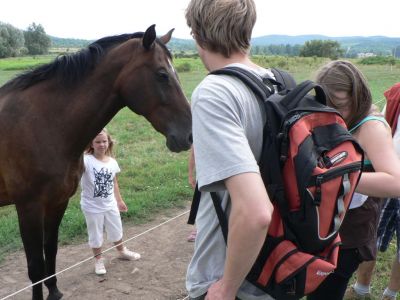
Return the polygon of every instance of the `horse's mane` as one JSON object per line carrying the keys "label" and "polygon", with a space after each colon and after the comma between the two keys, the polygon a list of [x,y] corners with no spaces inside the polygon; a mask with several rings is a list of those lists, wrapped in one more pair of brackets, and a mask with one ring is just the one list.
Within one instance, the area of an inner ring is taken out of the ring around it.
{"label": "horse's mane", "polygon": [[112,36],[102,38],[92,43],[85,48],[73,54],[61,55],[51,62],[35,68],[20,75],[6,83],[0,90],[19,89],[23,90],[39,82],[49,79],[57,78],[66,85],[78,82],[89,72],[95,67],[107,51],[114,46],[133,38],[141,38],[145,34],[142,32],[137,32],[137,33]]}

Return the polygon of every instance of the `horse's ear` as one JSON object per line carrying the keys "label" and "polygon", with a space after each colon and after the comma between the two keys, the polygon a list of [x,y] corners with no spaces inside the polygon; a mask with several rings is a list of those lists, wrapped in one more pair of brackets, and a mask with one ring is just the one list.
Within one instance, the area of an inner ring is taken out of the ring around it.
{"label": "horse's ear", "polygon": [[174,30],[174,28],[169,31],[167,31],[169,32],[158,39],[164,44],[167,44],[170,40],[173,32]]}
{"label": "horse's ear", "polygon": [[155,23],[148,28],[144,34],[143,39],[143,47],[147,50],[149,50],[152,46],[156,38]]}

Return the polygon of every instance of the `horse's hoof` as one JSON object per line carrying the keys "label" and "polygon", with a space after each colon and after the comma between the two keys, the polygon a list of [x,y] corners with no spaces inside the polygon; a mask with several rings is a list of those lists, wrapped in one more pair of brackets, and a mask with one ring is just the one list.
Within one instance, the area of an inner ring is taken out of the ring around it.
{"label": "horse's hoof", "polygon": [[50,294],[49,295],[47,298],[47,300],[58,300],[62,298],[63,296],[63,294],[58,290]]}

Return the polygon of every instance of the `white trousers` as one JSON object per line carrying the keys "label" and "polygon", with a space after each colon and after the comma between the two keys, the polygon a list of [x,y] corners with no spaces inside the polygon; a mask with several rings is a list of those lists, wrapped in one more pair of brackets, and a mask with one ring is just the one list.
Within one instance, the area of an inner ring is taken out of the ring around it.
{"label": "white trousers", "polygon": [[107,240],[111,242],[116,242],[122,239],[123,232],[122,228],[122,224],[120,214],[118,210],[112,210],[102,213],[94,213],[84,212],[85,217],[87,226],[88,236],[88,243],[91,248],[100,248],[103,243],[103,234],[105,229],[107,236]]}

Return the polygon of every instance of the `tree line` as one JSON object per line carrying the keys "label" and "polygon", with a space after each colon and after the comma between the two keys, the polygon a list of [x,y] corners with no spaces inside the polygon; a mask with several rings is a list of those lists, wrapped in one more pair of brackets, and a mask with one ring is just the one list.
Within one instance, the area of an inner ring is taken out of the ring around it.
{"label": "tree line", "polygon": [[27,29],[23,31],[7,23],[0,22],[0,58],[13,57],[27,55],[39,55],[48,53],[51,43],[50,37],[46,33],[42,25],[33,23],[29,25]]}
{"label": "tree line", "polygon": [[[23,31],[7,23],[0,22],[0,58],[21,56],[26,55],[38,55],[48,53],[51,43],[51,39],[46,33],[42,25],[33,23],[28,26],[27,30]],[[337,41],[327,40],[311,40],[302,45],[278,45],[256,46],[251,48],[251,54],[256,55],[278,55],[282,56],[327,57],[332,59],[336,59],[343,56],[343,51]],[[178,45],[179,40],[175,41]]]}
{"label": "tree line", "polygon": [[311,40],[302,45],[288,45],[290,44],[259,46],[252,47],[251,52],[252,55],[276,55],[285,56],[318,57],[327,57],[333,59],[337,59],[344,56],[344,52],[339,42],[331,40]]}
{"label": "tree line", "polygon": [[[6,23],[0,22],[0,58],[21,56],[26,55],[39,55],[48,53],[52,43],[50,38],[46,33],[42,25],[33,23],[24,31]],[[269,55],[290,56],[313,57],[327,57],[333,59],[337,59],[340,57],[356,57],[357,53],[352,53],[348,50],[345,52],[338,41],[330,40],[311,40],[306,42],[302,45],[298,44],[297,45],[283,44],[279,45],[273,44],[263,46],[257,45],[251,48],[251,55]],[[188,44],[186,40],[173,39],[170,46],[171,46],[175,55],[180,56],[187,56]],[[396,46],[392,52],[392,57],[400,57],[400,46]],[[195,52],[195,45],[189,46],[189,52]],[[83,40],[72,40],[79,43],[79,45],[84,44]],[[59,39],[58,43],[64,39]]]}

